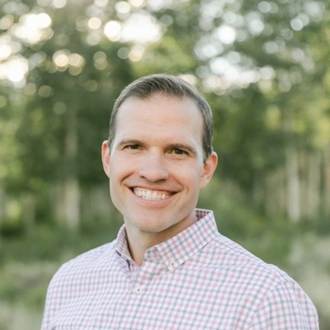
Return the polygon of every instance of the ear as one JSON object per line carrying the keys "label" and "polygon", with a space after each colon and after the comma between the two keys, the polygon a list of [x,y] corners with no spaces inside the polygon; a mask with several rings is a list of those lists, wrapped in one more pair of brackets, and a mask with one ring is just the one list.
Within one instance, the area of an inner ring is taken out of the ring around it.
{"label": "ear", "polygon": [[200,188],[204,188],[210,182],[217,167],[218,161],[218,156],[216,152],[212,152],[209,156],[204,162],[202,172],[200,183]]}
{"label": "ear", "polygon": [[106,140],[102,142],[101,150],[101,154],[103,167],[105,173],[109,178],[110,174],[110,151],[109,142],[110,141]]}

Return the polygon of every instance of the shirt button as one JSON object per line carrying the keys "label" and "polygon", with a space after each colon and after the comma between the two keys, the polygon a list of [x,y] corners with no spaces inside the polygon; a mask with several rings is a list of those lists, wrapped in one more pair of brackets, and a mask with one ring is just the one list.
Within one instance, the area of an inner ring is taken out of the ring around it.
{"label": "shirt button", "polygon": [[143,287],[139,285],[140,286],[136,286],[134,290],[136,293],[141,293],[143,288]]}

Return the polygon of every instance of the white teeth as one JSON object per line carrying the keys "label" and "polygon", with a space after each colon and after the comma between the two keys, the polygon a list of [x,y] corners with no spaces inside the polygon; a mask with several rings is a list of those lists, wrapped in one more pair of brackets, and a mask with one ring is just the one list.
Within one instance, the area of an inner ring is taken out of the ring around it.
{"label": "white teeth", "polygon": [[169,195],[167,192],[153,190],[138,188],[134,188],[133,190],[135,195],[136,195],[141,198],[148,200],[163,200],[170,196]]}

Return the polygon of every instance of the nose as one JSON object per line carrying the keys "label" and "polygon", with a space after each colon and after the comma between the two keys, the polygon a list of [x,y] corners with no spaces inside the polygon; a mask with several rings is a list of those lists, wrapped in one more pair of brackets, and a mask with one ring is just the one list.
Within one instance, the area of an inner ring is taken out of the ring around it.
{"label": "nose", "polygon": [[158,153],[150,153],[144,157],[140,164],[139,169],[139,173],[140,177],[150,182],[160,182],[166,180],[168,177],[168,170],[164,160],[162,156]]}

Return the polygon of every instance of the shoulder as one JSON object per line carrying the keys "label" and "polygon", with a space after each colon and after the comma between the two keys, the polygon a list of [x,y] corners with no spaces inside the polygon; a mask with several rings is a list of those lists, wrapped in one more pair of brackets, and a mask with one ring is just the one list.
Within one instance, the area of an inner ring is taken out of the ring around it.
{"label": "shoulder", "polygon": [[246,309],[247,323],[251,325],[250,329],[280,328],[285,324],[285,328],[296,329],[318,329],[318,319],[317,312],[312,302],[308,296],[295,280],[291,278],[288,274],[276,266],[265,262],[253,254],[237,243],[220,234],[212,242],[207,253],[208,257],[209,263],[220,275],[221,279],[226,279],[231,287],[231,294],[236,294],[240,301],[244,303]]}
{"label": "shoulder", "polygon": [[216,234],[214,238],[203,252],[203,257],[206,263],[216,268],[230,270],[240,273],[245,274],[252,272],[259,275],[263,274],[268,277],[275,277],[279,279],[285,274],[277,267],[271,264],[265,262],[238,243],[219,233]]}
{"label": "shoulder", "polygon": [[[111,242],[83,253],[76,257],[68,261],[61,266],[52,278],[48,287],[42,325],[42,329],[50,329],[50,325],[52,321],[64,304],[70,301],[73,301],[87,294],[91,287],[97,283],[96,279],[100,277],[107,267],[112,267],[111,262],[114,251],[114,242]],[[98,281],[102,284],[103,277]]]}
{"label": "shoulder", "polygon": [[64,269],[68,270],[77,267],[90,266],[99,262],[105,257],[112,253],[114,249],[113,250],[114,245],[114,241],[111,242],[84,252],[63,264],[60,270],[64,271]]}
{"label": "shoulder", "polygon": [[49,286],[49,290],[59,285],[63,285],[63,282],[73,279],[77,276],[82,277],[82,274],[86,275],[92,270],[98,269],[99,271],[105,265],[107,260],[110,260],[114,252],[114,241],[110,242],[85,252],[79,255],[64,263],[56,272],[51,280]]}
{"label": "shoulder", "polygon": [[212,242],[209,251],[211,251],[208,258],[210,263],[214,265],[217,269],[226,271],[232,275],[235,278],[248,281],[254,288],[260,287],[260,290],[268,291],[283,286],[290,288],[297,286],[297,283],[285,272],[276,266],[272,264],[267,263],[247,250],[239,244],[219,233]]}
{"label": "shoulder", "polygon": [[299,285],[284,272],[280,271],[280,274],[278,278],[265,294],[256,307],[253,316],[250,320],[251,321],[249,329],[279,328],[283,327],[294,330],[306,329],[307,330],[318,330],[319,328],[317,311],[313,303],[309,297]]}
{"label": "shoulder", "polygon": [[219,233],[211,243],[207,252],[209,261],[216,264],[216,266],[223,268],[236,270],[238,272],[248,273],[250,271],[259,275],[264,274],[264,276],[273,278],[271,280],[278,279],[280,282],[284,279],[289,278],[288,275],[276,266],[265,262],[238,243]]}

